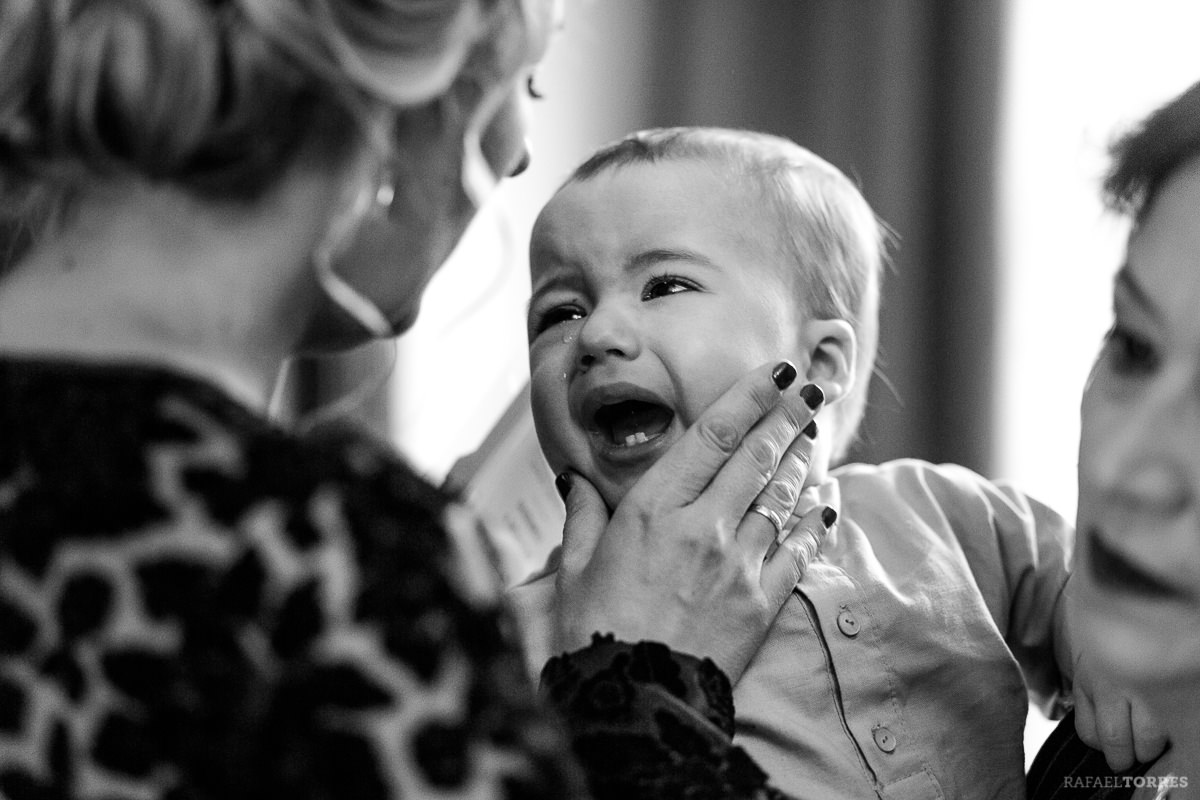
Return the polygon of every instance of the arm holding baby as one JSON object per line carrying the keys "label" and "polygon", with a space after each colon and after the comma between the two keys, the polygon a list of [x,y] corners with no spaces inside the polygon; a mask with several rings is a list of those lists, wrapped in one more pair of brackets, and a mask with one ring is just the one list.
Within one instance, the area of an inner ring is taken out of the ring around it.
{"label": "arm holding baby", "polygon": [[[651,787],[649,796],[667,796],[696,783],[723,785],[728,798],[784,798],[745,751],[734,745],[732,684],[756,650],[811,553],[808,542],[822,539],[835,517],[827,508],[813,508],[776,546],[777,532],[769,518],[747,510],[756,499],[792,495],[764,490],[772,483],[804,484],[812,440],[801,435],[816,411],[807,399],[788,389],[797,372],[786,363],[757,369],[727,392],[610,512],[594,486],[576,472],[559,477],[568,511],[556,577],[555,644],[564,653],[550,660],[541,675],[542,693],[561,712],[596,797],[630,797]],[[792,508],[772,508],[785,519]]]}

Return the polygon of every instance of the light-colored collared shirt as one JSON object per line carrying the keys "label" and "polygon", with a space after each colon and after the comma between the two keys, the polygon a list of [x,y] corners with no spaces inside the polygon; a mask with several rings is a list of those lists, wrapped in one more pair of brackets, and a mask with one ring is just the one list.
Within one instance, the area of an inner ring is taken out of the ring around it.
{"label": "light-colored collared shirt", "polygon": [[[872,797],[919,800],[1024,797],[1023,729],[1030,695],[1043,704],[1053,700],[1065,683],[1058,661],[1068,663],[1062,636],[1063,594],[1072,539],[1070,525],[1044,505],[961,467],[904,459],[879,466],[851,465],[836,470],[809,498],[839,510],[838,521],[734,689],[738,741],[770,775],[772,784],[796,796],[847,800]],[[527,640],[531,668],[538,669],[549,654],[547,633],[554,599],[553,574],[544,574],[511,591]]]}

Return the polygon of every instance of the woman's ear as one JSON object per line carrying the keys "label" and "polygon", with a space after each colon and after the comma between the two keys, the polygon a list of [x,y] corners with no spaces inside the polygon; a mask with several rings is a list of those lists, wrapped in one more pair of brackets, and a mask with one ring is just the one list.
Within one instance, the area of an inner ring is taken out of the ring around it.
{"label": "woman's ear", "polygon": [[827,406],[850,394],[854,387],[857,373],[857,336],[850,323],[841,319],[807,320],[802,329],[802,345],[808,356],[807,380],[819,384],[824,392]]}

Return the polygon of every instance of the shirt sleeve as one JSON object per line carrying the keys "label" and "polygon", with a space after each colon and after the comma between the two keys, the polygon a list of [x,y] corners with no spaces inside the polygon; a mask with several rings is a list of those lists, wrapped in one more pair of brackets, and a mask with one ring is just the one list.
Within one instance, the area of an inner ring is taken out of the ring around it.
{"label": "shirt sleeve", "polygon": [[1064,622],[1066,601],[1064,593],[1073,542],[1073,527],[1055,511],[1003,482],[990,482],[968,469],[942,464],[926,478],[947,515],[995,621],[1022,670],[1032,699],[1051,717],[1060,717],[1069,704],[1071,660]]}
{"label": "shirt sleeve", "polygon": [[785,800],[788,796],[768,786],[768,777],[742,749],[732,744],[734,712],[730,681],[710,659],[697,659],[652,642],[631,644],[595,634],[589,647],[550,659],[542,673],[542,695],[566,723],[575,753],[584,767],[592,793],[599,800],[623,800],[686,797],[758,800]]}

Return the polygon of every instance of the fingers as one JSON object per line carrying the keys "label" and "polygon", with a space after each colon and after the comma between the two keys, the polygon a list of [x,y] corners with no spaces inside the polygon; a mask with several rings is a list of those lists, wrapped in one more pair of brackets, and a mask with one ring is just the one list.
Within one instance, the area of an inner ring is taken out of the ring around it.
{"label": "fingers", "polygon": [[1148,709],[1139,701],[1135,700],[1130,703],[1131,711],[1131,725],[1134,743],[1134,752],[1137,762],[1145,764],[1150,763],[1160,756],[1167,747],[1168,740],[1163,729],[1150,715]]}
{"label": "fingers", "polygon": [[1095,712],[1089,696],[1081,691],[1076,691],[1073,699],[1074,703],[1076,733],[1083,742],[1093,749],[1101,749],[1100,741],[1095,724]]}
{"label": "fingers", "polygon": [[566,505],[566,519],[564,525],[561,555],[560,573],[576,574],[590,562],[608,523],[608,511],[601,495],[589,481],[577,473],[568,470],[556,478],[556,485]]}
{"label": "fingers", "polygon": [[[753,427],[705,492],[706,499],[718,508],[744,508],[769,485],[781,466],[786,466],[785,481],[771,488],[779,496],[769,508],[776,511],[791,491],[790,484],[800,472],[806,477],[812,449],[795,450],[792,446],[824,402],[822,390],[814,384],[807,384],[797,393],[789,393]],[[784,453],[791,453],[787,465],[781,464]],[[790,514],[790,506],[784,513],[785,521]]]}
{"label": "fingers", "polygon": [[764,594],[772,607],[780,607],[803,576],[809,564],[819,551],[831,527],[836,523],[837,512],[829,506],[817,506],[804,515],[763,565],[760,581]]}
{"label": "fingers", "polygon": [[[709,486],[715,476],[729,471],[726,464],[734,453],[739,451],[747,432],[780,403],[781,392],[795,381],[796,368],[788,362],[760,367],[738,381],[707,409],[673,446],[643,477],[631,492],[643,494],[666,504],[680,507],[690,504]],[[758,469],[758,477],[770,475],[778,458],[794,434],[771,451],[760,435],[756,453],[759,461],[773,461]],[[739,508],[744,509],[766,481],[763,477],[756,487],[745,496]]]}
{"label": "fingers", "polygon": [[1152,718],[1147,709],[1139,700],[1130,698],[1117,688],[1106,683],[1093,687],[1092,694],[1077,691],[1075,701],[1076,729],[1080,739],[1093,748],[1102,751],[1110,768],[1117,772],[1129,769],[1136,763],[1150,763],[1166,749],[1168,740],[1162,727]]}
{"label": "fingers", "polygon": [[751,509],[743,519],[736,533],[737,539],[750,557],[760,560],[768,551],[771,546],[782,541],[787,522],[795,509],[808,476],[817,429],[816,421],[810,421],[799,437],[794,440],[783,454],[773,476],[751,504]]}
{"label": "fingers", "polygon": [[760,502],[756,499],[744,516],[736,532],[736,539],[742,546],[748,562],[752,563],[756,554],[760,560],[771,551],[772,546],[783,539],[788,517],[766,504]]}
{"label": "fingers", "polygon": [[1124,696],[1102,692],[1095,698],[1076,695],[1076,729],[1081,739],[1090,746],[1103,752],[1110,768],[1118,772],[1130,768],[1134,763],[1133,737],[1130,725],[1130,707]]}

